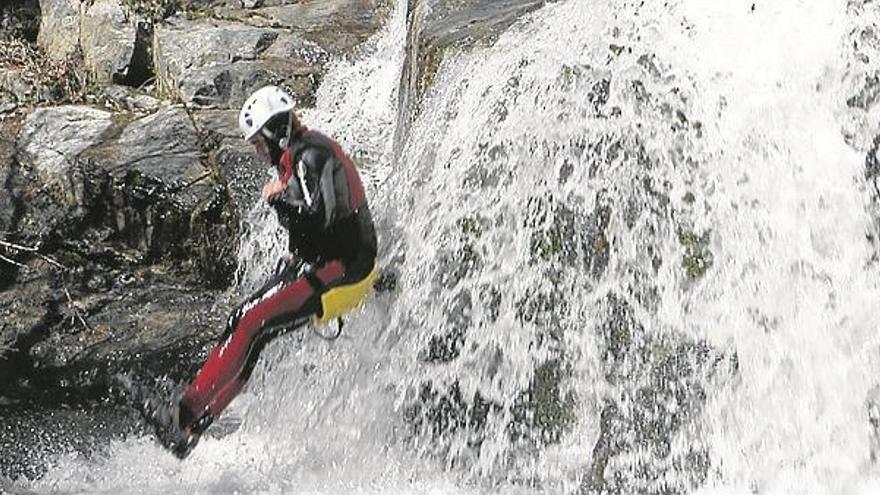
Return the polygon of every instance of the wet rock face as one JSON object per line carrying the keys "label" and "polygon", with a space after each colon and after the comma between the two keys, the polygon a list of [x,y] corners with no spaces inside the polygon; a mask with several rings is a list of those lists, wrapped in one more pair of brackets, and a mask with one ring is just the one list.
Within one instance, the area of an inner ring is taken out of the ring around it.
{"label": "wet rock face", "polygon": [[314,94],[325,64],[331,56],[350,52],[380,28],[390,9],[390,2],[377,0],[367,2],[347,0],[323,2],[295,2],[279,7],[267,6],[254,10],[231,7],[225,2],[189,2],[189,16],[171,18],[157,26],[154,38],[154,58],[161,91],[196,106],[222,108],[238,108],[252,91],[266,84],[283,84],[291,90],[303,106],[314,105]]}
{"label": "wet rock face", "polygon": [[408,130],[408,126],[418,113],[420,100],[431,83],[448,49],[461,49],[490,42],[522,16],[543,6],[549,0],[508,0],[489,2],[478,0],[416,0],[410,2],[407,45],[400,85],[398,113],[399,124],[395,143],[401,144],[402,137]]}
{"label": "wet rock face", "polygon": [[206,287],[226,287],[235,268],[238,220],[236,206],[212,170],[204,152],[200,133],[184,109],[170,107],[148,116],[116,115],[84,105],[38,109],[23,124],[15,147],[7,140],[2,148],[3,199],[0,210],[4,240],[0,294],[0,375],[3,379],[0,396],[34,398],[56,395],[56,401],[101,393],[108,376],[123,370],[144,369],[147,376],[172,372],[183,381],[197,365],[199,350],[211,342],[222,328],[227,310],[216,304],[218,293]]}
{"label": "wet rock face", "polygon": [[220,174],[224,179],[233,202],[241,212],[250,209],[258,198],[262,185],[269,177],[270,165],[260,160],[255,154],[252,147],[241,138],[241,133],[237,125],[238,110],[205,110],[195,114],[196,124],[203,134],[203,139],[208,142],[220,168]]}
{"label": "wet rock face", "polygon": [[[265,22],[269,24],[283,27],[301,35],[309,41],[319,46],[324,50],[334,55],[349,53],[375,33],[384,25],[391,10],[393,2],[386,0],[338,0],[299,2],[288,0],[261,0],[259,4],[264,7],[253,11],[254,16],[250,22]],[[262,17],[267,21],[256,21]]]}
{"label": "wet rock face", "polygon": [[[705,482],[710,468],[708,446],[699,435],[699,415],[709,393],[706,386],[722,384],[736,373],[738,365],[737,354],[715,349],[706,343],[675,334],[654,334],[643,327],[635,318],[629,304],[613,295],[608,298],[608,315],[600,330],[600,343],[604,372],[611,391],[605,398],[600,420],[600,435],[594,447],[591,468],[583,479],[581,493],[624,494],[630,493],[661,494],[688,493]],[[664,474],[674,470],[677,475],[674,484],[664,479]],[[676,443],[675,439],[683,436],[689,440]]]}
{"label": "wet rock face", "polygon": [[37,110],[25,123],[19,140],[20,162],[34,171],[57,199],[77,214],[85,225],[109,229],[111,237],[138,251],[144,261],[156,261],[168,255],[203,267],[202,275],[214,283],[223,283],[231,273],[234,255],[230,248],[236,235],[236,214],[222,185],[218,183],[204,163],[198,135],[188,114],[181,108],[167,108],[152,115],[126,123],[112,122],[109,113],[88,107],[60,107]]}

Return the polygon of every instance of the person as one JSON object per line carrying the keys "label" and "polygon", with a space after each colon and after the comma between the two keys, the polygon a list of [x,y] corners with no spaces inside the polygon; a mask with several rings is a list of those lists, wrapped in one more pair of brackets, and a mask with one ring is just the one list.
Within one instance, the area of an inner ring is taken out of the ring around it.
{"label": "person", "polygon": [[293,98],[279,86],[267,86],[258,90],[246,100],[239,114],[239,125],[245,140],[253,145],[257,155],[275,166],[279,176],[263,185],[262,196],[275,210],[280,223],[288,230],[288,254],[265,285],[233,310],[219,344],[211,350],[205,362],[183,394],[167,408],[156,408],[151,414],[159,441],[181,459],[189,455],[204,431],[239,393],[251,374],[260,352],[274,337],[314,320],[321,323],[335,320],[364,299],[376,278],[377,240],[363,185],[355,164],[334,140],[302,125],[295,114]]}

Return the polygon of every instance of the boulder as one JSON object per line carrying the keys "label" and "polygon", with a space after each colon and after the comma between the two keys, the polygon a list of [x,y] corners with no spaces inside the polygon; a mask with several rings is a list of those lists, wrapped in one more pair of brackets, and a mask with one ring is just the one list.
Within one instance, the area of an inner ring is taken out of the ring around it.
{"label": "boulder", "polygon": [[295,2],[288,0],[264,0],[259,4],[264,7],[239,14],[248,16],[247,21],[256,25],[280,27],[300,34],[329,53],[339,55],[349,53],[375,33],[385,24],[393,4],[387,0],[310,0]]}
{"label": "boulder", "polygon": [[[220,293],[195,285],[186,285],[164,270],[149,267],[126,270],[113,269],[80,257],[78,266],[64,273],[55,270],[43,260],[32,260],[15,288],[0,292],[0,397],[55,402],[67,400],[88,400],[105,393],[113,374],[132,371],[145,377],[165,375],[180,381],[188,379],[203,359],[205,350],[214,343],[223,329],[230,306]],[[70,254],[58,253],[62,261],[71,261]]]}
{"label": "boulder", "polygon": [[199,349],[212,343],[222,331],[228,308],[214,305],[220,294],[195,287],[180,287],[147,272],[129,274],[113,291],[81,294],[75,303],[82,320],[77,316],[63,320],[47,338],[35,344],[30,352],[35,367],[64,375],[85,386],[92,385],[93,377],[133,369],[155,376],[170,373],[185,379],[200,364]]}
{"label": "boulder", "polygon": [[124,85],[112,84],[103,88],[102,95],[105,99],[117,107],[133,112],[154,112],[159,110],[163,103],[159,99]]}
{"label": "boulder", "polygon": [[39,108],[28,116],[18,137],[17,145],[19,161],[37,172],[44,183],[72,200],[74,186],[71,175],[71,170],[76,158],[83,150],[100,142],[103,134],[112,124],[112,116],[111,112],[87,106],[72,105],[68,106]]}
{"label": "boulder", "polygon": [[126,78],[132,66],[138,29],[136,24],[126,15],[119,0],[96,0],[89,5],[85,6],[81,22],[81,44],[85,65],[98,83],[119,82]]}
{"label": "boulder", "polygon": [[[15,365],[20,364],[13,356],[19,348],[26,345],[25,340],[36,341],[40,332],[45,332],[44,326],[46,322],[48,309],[53,297],[53,292],[50,287],[48,277],[38,272],[29,272],[21,277],[13,290],[0,291],[0,383],[8,384],[15,380],[11,379],[17,372]],[[6,269],[6,263],[0,260],[0,270]]]}
{"label": "boulder", "polygon": [[[184,260],[212,284],[224,284],[233,270],[235,242],[229,240],[237,235],[237,218],[224,187],[215,180],[213,172],[206,166],[201,138],[188,114],[180,107],[168,107],[148,116],[131,120],[133,116],[122,114],[114,117],[108,112],[87,107],[71,106],[37,110],[27,118],[19,137],[19,159],[24,167],[35,171],[58,202],[46,205],[43,209],[57,209],[59,205],[66,205],[64,209],[78,212],[77,225],[68,225],[62,237],[78,237],[81,233],[69,231],[90,228],[110,228],[114,240],[138,251],[143,261],[158,260],[166,256]],[[35,210],[32,218],[41,214]]]}
{"label": "boulder", "polygon": [[82,8],[82,0],[41,0],[40,5],[42,13],[39,33],[37,41],[39,45],[50,58],[57,61],[63,61],[76,52],[80,41],[80,16]]}
{"label": "boulder", "polygon": [[[12,162],[14,154],[14,143],[10,140],[0,137],[0,192],[0,232],[0,236],[6,236],[12,229],[15,223],[19,208],[15,200],[16,196],[11,179],[12,171]],[[1,270],[6,269],[6,267],[0,269]]]}
{"label": "boulder", "polygon": [[300,61],[280,59],[267,59],[254,61],[241,61],[236,63],[213,65],[187,71],[179,80],[178,89],[181,99],[198,107],[233,108],[240,107],[248,96],[260,87],[271,84],[287,86],[297,98],[300,105],[313,106],[318,72],[318,67],[305,64]]}
{"label": "boulder", "polygon": [[237,217],[224,187],[215,180],[215,174],[207,167],[201,139],[188,113],[179,107],[168,107],[149,116],[135,120],[126,125],[117,137],[89,150],[80,157],[85,180],[82,185],[81,203],[94,212],[94,220],[112,229],[128,245],[144,253],[148,260],[158,260],[168,255],[194,265],[208,282],[224,285],[234,268],[237,230]]}
{"label": "boulder", "polygon": [[154,44],[155,61],[160,91],[178,97],[187,104],[225,108],[238,108],[252,91],[267,83],[288,84],[301,100],[310,100],[316,88],[316,78],[321,68],[320,49],[301,38],[287,34],[277,29],[250,26],[238,23],[208,19],[191,20],[177,18],[156,28]]}

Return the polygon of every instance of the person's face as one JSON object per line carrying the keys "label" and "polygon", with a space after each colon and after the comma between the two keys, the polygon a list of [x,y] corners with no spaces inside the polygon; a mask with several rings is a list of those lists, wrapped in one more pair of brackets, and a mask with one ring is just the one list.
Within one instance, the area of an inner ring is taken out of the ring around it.
{"label": "person's face", "polygon": [[255,153],[263,160],[269,163],[273,162],[270,156],[266,139],[262,134],[258,133],[248,141],[254,146]]}

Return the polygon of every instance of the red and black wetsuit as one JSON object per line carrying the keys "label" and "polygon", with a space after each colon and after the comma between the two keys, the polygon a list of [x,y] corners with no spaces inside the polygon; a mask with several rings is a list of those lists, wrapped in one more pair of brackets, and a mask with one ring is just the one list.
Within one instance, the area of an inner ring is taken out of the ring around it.
{"label": "red and black wetsuit", "polygon": [[282,153],[278,166],[281,180],[288,184],[285,195],[271,203],[289,234],[289,249],[300,262],[286,265],[258,291],[233,311],[221,341],[212,351],[180,401],[180,425],[202,429],[228,405],[245,384],[263,347],[274,337],[315,317],[325,316],[322,296],[335,288],[361,282],[374,273],[377,242],[374,228],[361,180],[354,164],[335,141],[319,133],[301,127],[293,134],[289,147]]}

